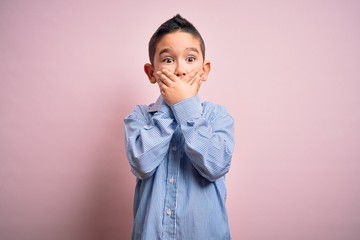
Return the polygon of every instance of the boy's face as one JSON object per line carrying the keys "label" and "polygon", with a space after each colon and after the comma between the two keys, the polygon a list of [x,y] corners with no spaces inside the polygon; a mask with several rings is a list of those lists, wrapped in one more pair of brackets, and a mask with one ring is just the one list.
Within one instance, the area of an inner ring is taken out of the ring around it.
{"label": "boy's face", "polygon": [[153,65],[145,64],[144,68],[147,75],[151,83],[156,83],[157,79],[156,72],[166,69],[181,79],[185,76],[191,72],[198,71],[202,76],[202,81],[206,81],[208,74],[210,70],[210,62],[206,61],[204,62],[199,40],[189,33],[183,32],[175,32],[167,34],[158,42],[155,53]]}

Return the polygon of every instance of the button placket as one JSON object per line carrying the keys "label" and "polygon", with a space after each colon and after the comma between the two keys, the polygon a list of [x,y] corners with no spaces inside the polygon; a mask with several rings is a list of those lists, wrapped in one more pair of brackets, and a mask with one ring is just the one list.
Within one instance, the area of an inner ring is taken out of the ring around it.
{"label": "button placket", "polygon": [[177,182],[177,178],[180,165],[180,152],[178,147],[181,140],[181,136],[178,131],[179,129],[174,133],[172,140],[170,144],[167,169],[166,190],[165,198],[164,219],[163,221],[164,231],[163,233],[164,239],[172,239],[176,234],[176,221],[177,193],[178,189]]}
{"label": "button placket", "polygon": [[166,215],[170,217],[172,213],[171,209],[167,209],[166,211]]}

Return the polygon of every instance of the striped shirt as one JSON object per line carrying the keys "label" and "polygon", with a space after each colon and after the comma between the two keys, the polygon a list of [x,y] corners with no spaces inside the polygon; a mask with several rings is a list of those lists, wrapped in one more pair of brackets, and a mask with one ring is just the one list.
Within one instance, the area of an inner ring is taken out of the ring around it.
{"label": "striped shirt", "polygon": [[187,240],[216,240],[231,239],[225,203],[226,197],[225,175],[229,170],[234,145],[233,126],[233,119],[222,106],[207,102],[201,103],[198,96],[184,100],[170,107],[165,102],[160,95],[155,104],[137,106],[130,115],[125,118],[125,141],[128,159],[133,173],[136,177],[136,182],[133,213],[134,217],[132,240],[182,239]]}

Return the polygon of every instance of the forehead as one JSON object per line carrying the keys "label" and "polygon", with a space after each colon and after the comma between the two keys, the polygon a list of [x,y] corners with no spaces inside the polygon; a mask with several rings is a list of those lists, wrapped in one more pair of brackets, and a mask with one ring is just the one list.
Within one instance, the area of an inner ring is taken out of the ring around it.
{"label": "forehead", "polygon": [[157,54],[163,49],[170,49],[178,51],[184,51],[190,48],[196,48],[200,54],[201,52],[200,43],[199,39],[195,37],[191,34],[186,32],[172,32],[174,33],[169,33],[163,36],[161,40],[158,43],[156,49],[156,54]]}

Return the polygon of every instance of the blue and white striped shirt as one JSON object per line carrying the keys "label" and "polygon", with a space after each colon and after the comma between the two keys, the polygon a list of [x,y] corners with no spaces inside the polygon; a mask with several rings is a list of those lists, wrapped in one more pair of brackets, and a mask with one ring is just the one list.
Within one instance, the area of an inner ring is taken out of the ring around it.
{"label": "blue and white striped shirt", "polygon": [[225,203],[226,196],[225,175],[229,170],[234,145],[233,120],[224,107],[207,102],[201,103],[198,96],[184,100],[170,107],[165,102],[160,95],[155,104],[137,106],[129,116],[125,118],[125,140],[128,159],[133,173],[137,178],[134,200],[134,218],[132,240],[140,240],[177,239],[186,240],[216,240],[231,239]]}

